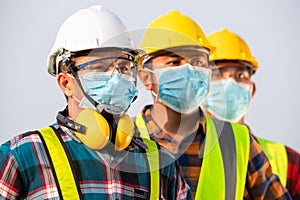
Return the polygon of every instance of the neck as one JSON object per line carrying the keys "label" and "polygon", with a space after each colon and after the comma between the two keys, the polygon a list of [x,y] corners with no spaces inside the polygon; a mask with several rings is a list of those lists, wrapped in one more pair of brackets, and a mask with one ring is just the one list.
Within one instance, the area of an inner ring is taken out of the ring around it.
{"label": "neck", "polygon": [[242,117],[239,121],[235,122],[239,124],[244,124],[244,117]]}
{"label": "neck", "polygon": [[72,119],[76,119],[79,113],[83,110],[85,109],[79,107],[80,101],[81,100],[79,100],[74,96],[71,97],[69,97],[68,100],[68,109],[69,117],[74,118]]}
{"label": "neck", "polygon": [[[219,119],[218,118],[216,117],[208,111],[206,109],[205,111],[205,115],[211,118]],[[245,116],[243,117],[238,121],[234,123],[240,124],[244,124],[244,120]],[[224,120],[222,119],[220,119],[220,120]]]}
{"label": "neck", "polygon": [[159,102],[155,102],[151,111],[151,116],[153,119],[162,130],[166,132],[175,134],[182,133],[184,134],[187,133],[195,132],[197,129],[199,125],[200,113],[198,108],[193,111],[193,112],[186,114],[179,113],[171,109],[163,104]]}

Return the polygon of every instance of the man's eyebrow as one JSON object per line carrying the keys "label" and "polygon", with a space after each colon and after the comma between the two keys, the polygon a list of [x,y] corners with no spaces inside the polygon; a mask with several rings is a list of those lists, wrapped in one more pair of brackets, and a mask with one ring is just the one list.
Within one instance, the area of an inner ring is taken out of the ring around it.
{"label": "man's eyebrow", "polygon": [[176,54],[172,55],[168,56],[170,57],[175,58],[182,58],[184,57]]}
{"label": "man's eyebrow", "polygon": [[162,56],[169,57],[183,57],[178,54],[174,53],[169,53],[169,54],[162,55]]}

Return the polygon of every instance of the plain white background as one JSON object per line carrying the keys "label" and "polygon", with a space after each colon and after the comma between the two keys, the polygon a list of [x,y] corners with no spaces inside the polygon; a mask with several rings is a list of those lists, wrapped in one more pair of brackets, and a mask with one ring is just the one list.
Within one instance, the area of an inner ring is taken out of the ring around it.
{"label": "plain white background", "polygon": [[[31,0],[11,0],[1,2],[0,23],[0,46],[1,70],[0,87],[1,91],[0,108],[1,113],[0,124],[0,139],[1,143],[14,136],[26,131],[39,129],[55,122],[57,111],[65,107],[66,101],[59,89],[54,78],[47,74],[46,65],[47,56],[53,44],[57,31],[65,19],[79,9],[97,4],[101,4],[118,14],[130,30],[145,28],[149,23],[160,15],[165,14],[168,10],[177,9],[182,13],[189,16],[197,22],[207,34],[225,27],[238,34],[245,39],[260,64],[254,79],[257,85],[257,91],[252,103],[250,111],[246,118],[246,122],[250,125],[256,135],[272,140],[286,144],[300,152],[300,140],[299,121],[300,105],[299,101],[300,93],[300,68],[298,63],[300,42],[299,38],[300,32],[299,24],[300,14],[299,10],[300,4],[299,0],[280,0],[276,1],[270,0],[249,0],[245,1],[233,0],[222,1],[218,0],[203,1],[197,0],[176,1],[172,0],[154,0],[150,1],[130,0],[109,0],[104,1],[88,0],[53,0],[49,1]],[[138,113],[144,104],[152,102],[151,95],[139,84],[140,94],[138,99],[129,110],[130,116]]]}

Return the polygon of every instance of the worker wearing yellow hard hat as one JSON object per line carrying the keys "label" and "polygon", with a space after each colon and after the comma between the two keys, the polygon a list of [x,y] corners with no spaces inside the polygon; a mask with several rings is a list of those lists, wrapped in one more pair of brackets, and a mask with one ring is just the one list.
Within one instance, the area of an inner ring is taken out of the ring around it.
{"label": "worker wearing yellow hard hat", "polygon": [[132,38],[125,25],[117,15],[100,5],[96,5],[77,11],[65,20],[58,32],[53,47],[48,56],[48,72],[55,77],[59,87],[67,99],[67,107],[58,113],[56,122],[48,127],[18,135],[0,146],[0,199],[113,199],[189,199],[191,192],[179,170],[179,166],[170,153],[165,149],[160,147],[155,141],[139,137],[139,133],[135,127],[134,121],[125,113],[137,95],[136,83],[137,75],[137,59],[145,52],[141,49],[136,47]]}
{"label": "worker wearing yellow hard hat", "polygon": [[209,41],[199,25],[189,17],[176,10],[172,10],[154,20],[149,24],[144,32],[140,47],[147,51],[143,57],[138,74],[146,89],[152,92],[153,100],[153,105],[146,105],[140,114],[136,116],[136,122],[143,137],[153,138],[170,151],[179,161],[186,180],[190,186],[195,199],[239,199],[250,196],[256,199],[273,198],[290,199],[286,190],[272,172],[268,161],[258,144],[250,134],[246,126],[214,119],[204,116],[200,106],[207,95],[210,87],[211,71],[208,63],[210,54],[214,52],[215,48]]}
{"label": "worker wearing yellow hard hat", "polygon": [[[207,115],[220,119],[244,124],[245,120],[245,116],[249,110],[250,104],[255,92],[255,83],[251,81],[258,68],[258,62],[252,54],[248,45],[239,35],[230,31],[226,28],[224,28],[208,35],[209,41],[216,47],[216,51],[210,55],[212,74],[211,88],[209,94],[206,99],[204,107]],[[263,150],[269,159],[274,173],[278,175],[282,183],[287,188],[293,199],[300,199],[300,172],[299,168],[300,162],[300,155],[292,149],[282,144],[266,140],[266,139],[255,137],[261,146]]]}

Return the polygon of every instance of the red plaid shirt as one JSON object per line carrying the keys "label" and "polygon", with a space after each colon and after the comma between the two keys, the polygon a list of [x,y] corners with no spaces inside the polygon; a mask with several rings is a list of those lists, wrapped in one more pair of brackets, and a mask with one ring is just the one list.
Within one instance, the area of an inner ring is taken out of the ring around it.
{"label": "red plaid shirt", "polygon": [[[290,194],[294,200],[300,200],[300,154],[294,150],[286,146],[285,147],[288,159],[288,163],[287,180],[286,188],[287,188]],[[249,128],[251,134],[255,137],[251,129]]]}

